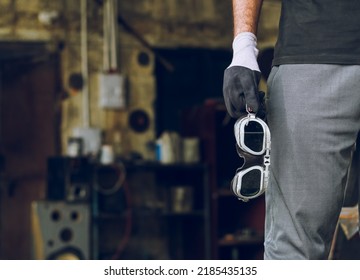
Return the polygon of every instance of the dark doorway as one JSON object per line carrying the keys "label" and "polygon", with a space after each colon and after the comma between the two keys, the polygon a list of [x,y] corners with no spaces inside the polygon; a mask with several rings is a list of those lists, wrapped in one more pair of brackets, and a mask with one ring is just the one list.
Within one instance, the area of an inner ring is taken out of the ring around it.
{"label": "dark doorway", "polygon": [[226,67],[230,64],[232,53],[228,50],[220,50],[185,48],[177,49],[159,49],[155,51],[173,65],[174,71],[169,71],[159,63],[156,64],[157,93],[156,110],[156,131],[158,136],[165,130],[179,131],[181,114],[183,110],[203,103],[207,99],[213,98],[222,100],[222,91],[223,73]]}
{"label": "dark doorway", "polygon": [[31,259],[31,236],[30,217],[32,201],[44,198],[46,177],[46,157],[56,154],[58,150],[58,124],[60,108],[59,103],[60,88],[59,57],[57,53],[49,53],[43,44],[23,43],[0,44],[0,153],[2,160],[0,174],[2,178],[0,184],[0,259]]}

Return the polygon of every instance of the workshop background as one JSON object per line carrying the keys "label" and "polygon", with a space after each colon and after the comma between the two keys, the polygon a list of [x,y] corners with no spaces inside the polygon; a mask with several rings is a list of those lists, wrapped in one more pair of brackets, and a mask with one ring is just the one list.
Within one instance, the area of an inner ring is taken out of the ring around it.
{"label": "workshop background", "polygon": [[[232,129],[234,122],[226,113],[222,98],[222,73],[231,61],[233,32],[231,0],[0,0],[0,259],[261,259],[263,252],[264,196],[245,204],[230,193],[229,184],[240,162],[236,152]],[[263,77],[260,87],[266,91],[265,81],[270,70],[280,11],[280,0],[264,0],[258,34],[259,62]],[[339,230],[332,254],[333,258],[354,258],[357,254],[347,253],[357,247],[346,238],[343,230]]]}

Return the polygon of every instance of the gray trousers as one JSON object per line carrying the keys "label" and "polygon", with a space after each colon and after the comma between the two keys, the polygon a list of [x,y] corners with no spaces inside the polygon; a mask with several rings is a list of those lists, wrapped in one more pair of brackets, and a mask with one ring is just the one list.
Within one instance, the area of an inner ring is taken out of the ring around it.
{"label": "gray trousers", "polygon": [[341,209],[343,205],[347,174],[355,141],[360,128],[360,66],[352,66],[299,64],[301,65],[283,65],[273,68],[268,79],[267,108],[272,141],[271,152],[271,167],[270,184],[266,192],[265,249],[264,259],[327,259],[330,249],[333,236]]}

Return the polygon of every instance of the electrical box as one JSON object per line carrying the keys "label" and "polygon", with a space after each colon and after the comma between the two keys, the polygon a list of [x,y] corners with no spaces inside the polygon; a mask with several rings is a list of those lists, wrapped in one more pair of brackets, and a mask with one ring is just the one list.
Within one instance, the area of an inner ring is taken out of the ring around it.
{"label": "electrical box", "polygon": [[126,107],[125,86],[124,87],[125,81],[124,76],[118,73],[99,73],[99,104],[100,108],[107,109],[121,109]]}

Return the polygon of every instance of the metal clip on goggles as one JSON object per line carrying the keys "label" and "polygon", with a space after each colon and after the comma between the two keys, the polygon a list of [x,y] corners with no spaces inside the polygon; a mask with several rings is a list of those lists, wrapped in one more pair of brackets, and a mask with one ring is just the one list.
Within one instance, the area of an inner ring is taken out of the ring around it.
{"label": "metal clip on goggles", "polygon": [[267,125],[264,121],[253,114],[249,113],[246,117],[237,120],[234,126],[234,130],[236,141],[236,150],[244,162],[242,166],[236,170],[236,173],[231,183],[231,188],[234,194],[241,200],[246,202],[263,194],[268,186],[269,180],[270,153],[271,145],[271,138],[270,131]]}

